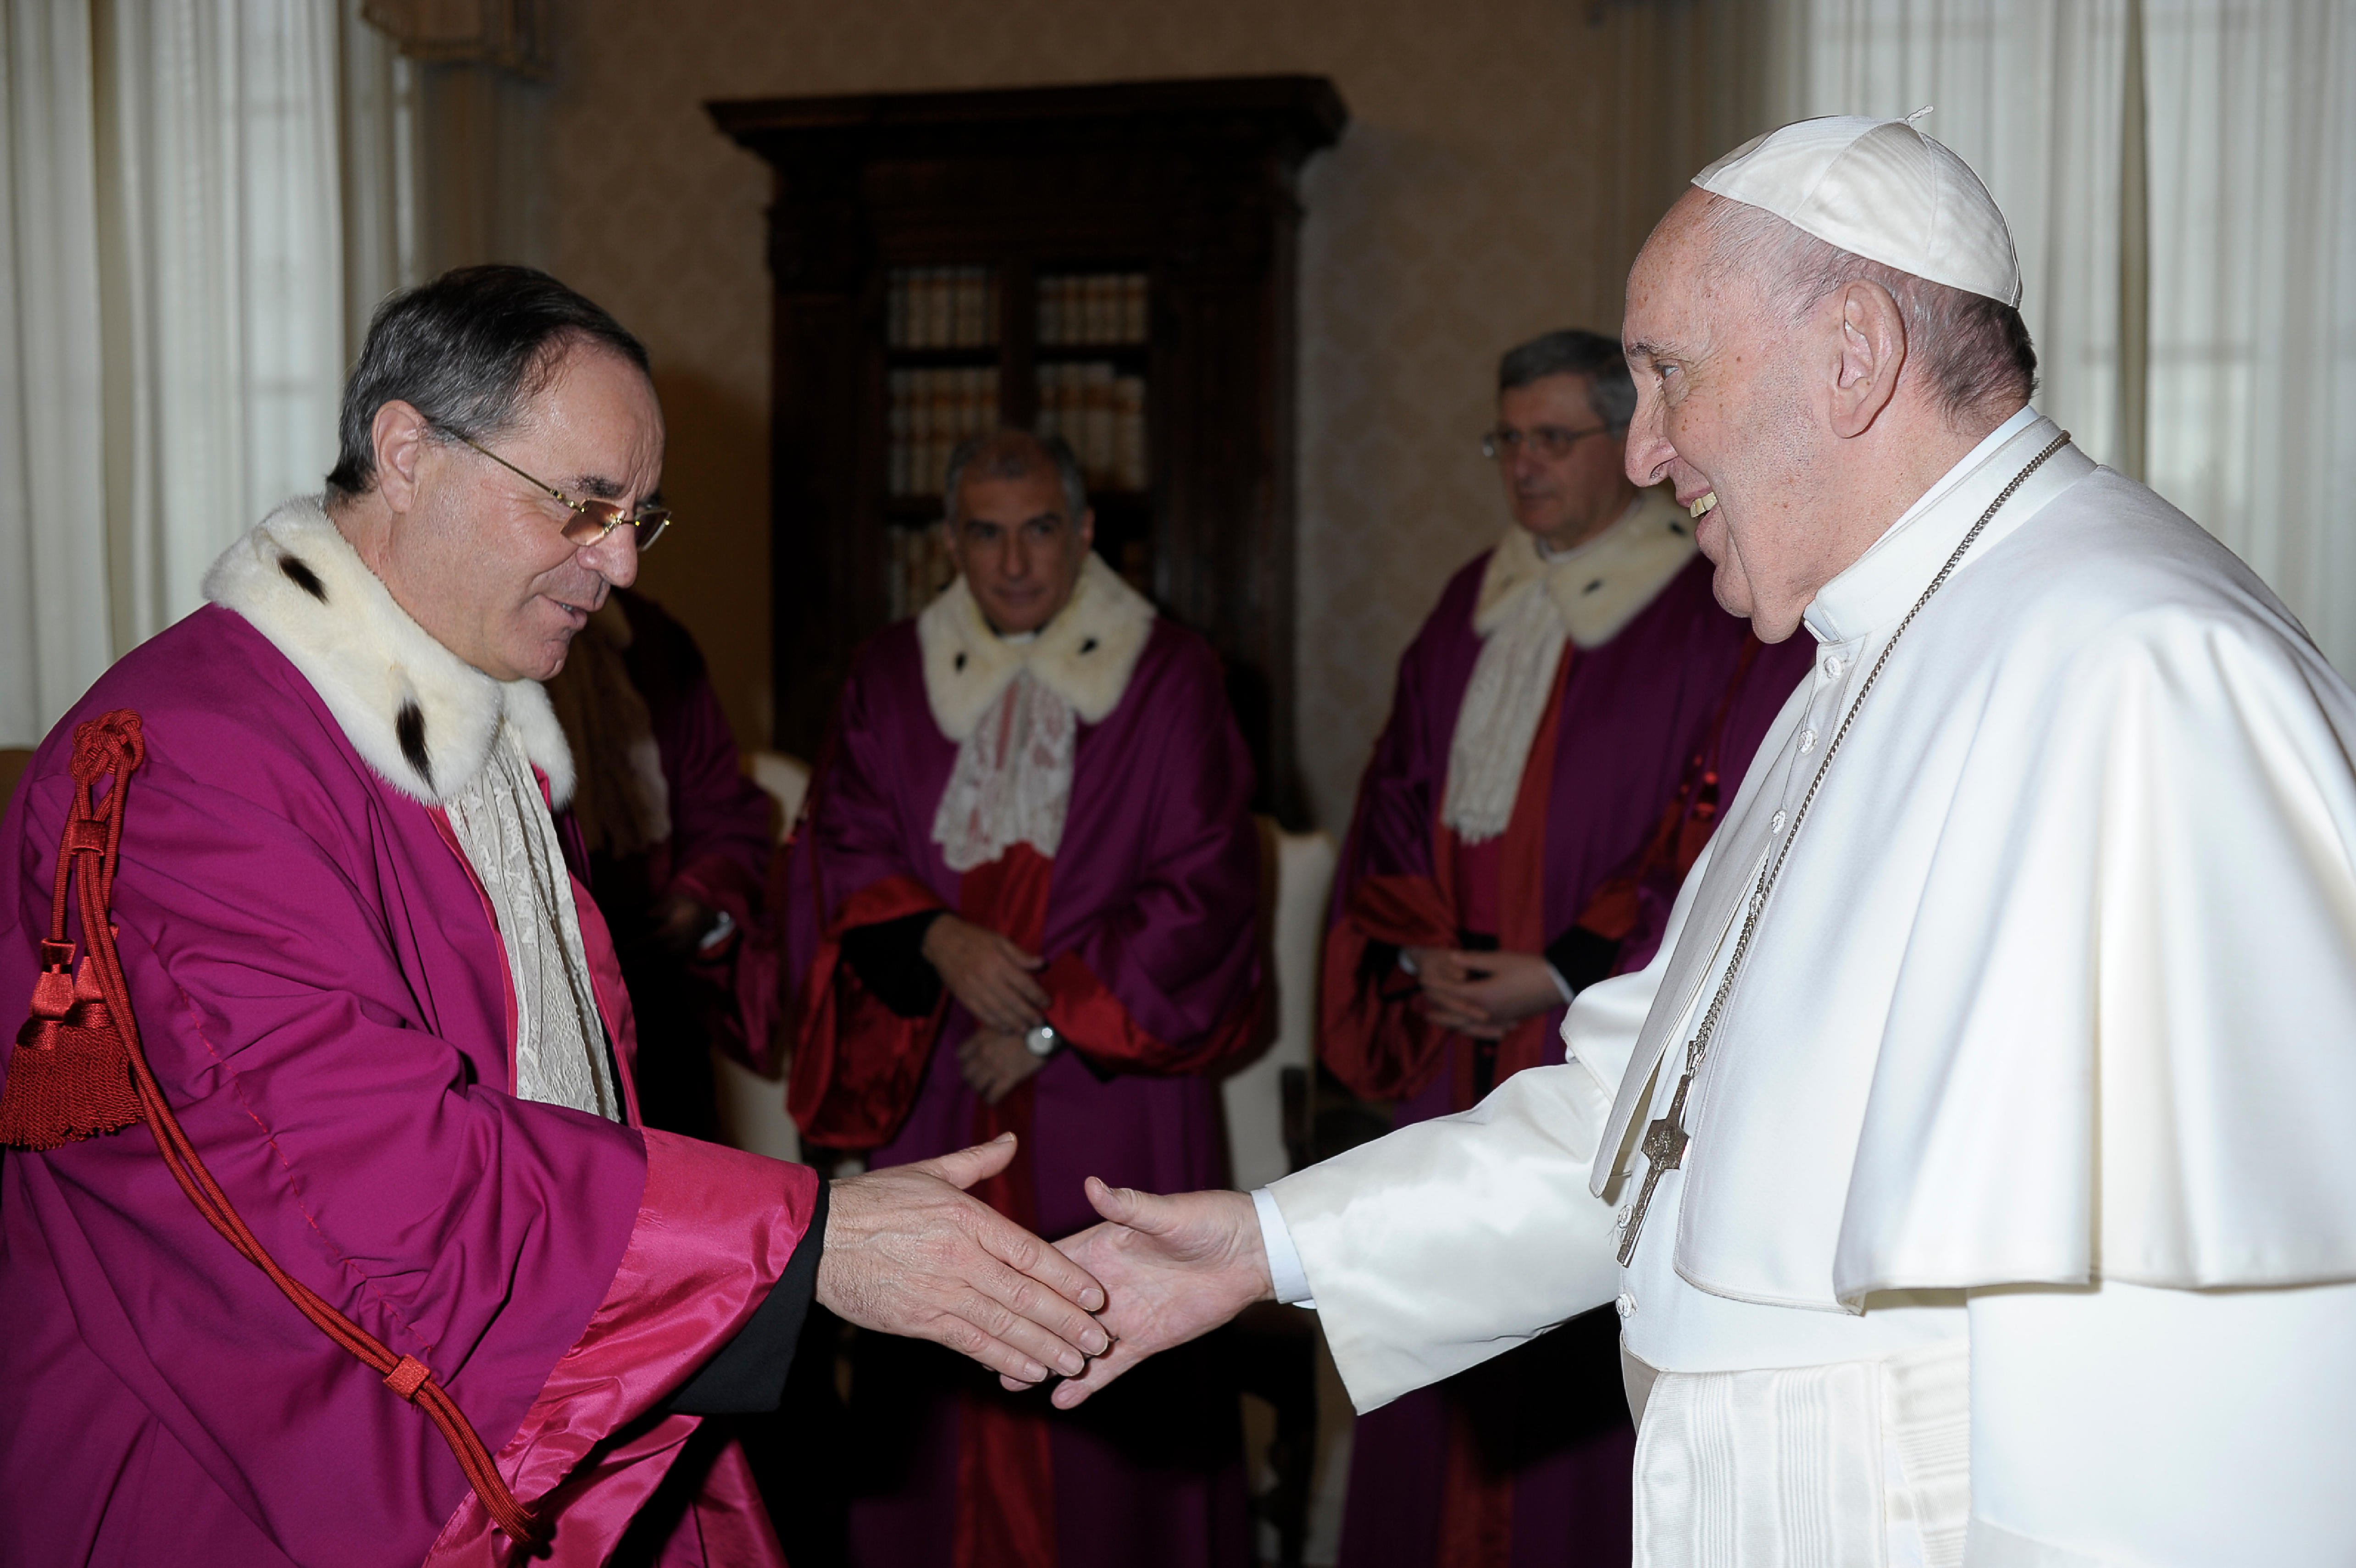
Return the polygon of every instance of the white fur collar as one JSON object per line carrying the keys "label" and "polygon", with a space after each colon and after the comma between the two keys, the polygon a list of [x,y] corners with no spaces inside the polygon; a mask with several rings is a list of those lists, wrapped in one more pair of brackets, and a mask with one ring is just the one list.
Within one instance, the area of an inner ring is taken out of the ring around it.
{"label": "white fur collar", "polygon": [[1589,650],[1610,640],[1646,607],[1697,552],[1692,527],[1686,510],[1676,505],[1669,486],[1643,490],[1623,517],[1597,537],[1551,562],[1540,554],[1535,535],[1515,525],[1488,558],[1473,618],[1474,630],[1485,637],[1502,624],[1509,603],[1526,587],[1541,582],[1561,615],[1572,642]]}
{"label": "white fur collar", "polygon": [[927,699],[939,729],[949,739],[962,742],[1023,670],[1069,703],[1082,722],[1098,723],[1118,706],[1155,619],[1154,607],[1090,552],[1071,599],[1029,644],[1012,644],[992,632],[961,575],[920,614],[916,623]]}
{"label": "white fur collar", "polygon": [[319,497],[297,497],[284,503],[217,559],[202,584],[207,598],[244,617],[290,660],[319,693],[362,758],[397,790],[427,805],[443,806],[472,781],[485,765],[502,716],[513,726],[528,757],[546,774],[556,808],[568,804],[574,786],[573,759],[543,688],[530,679],[501,682],[465,662],[429,636],[395,601],[324,512]]}

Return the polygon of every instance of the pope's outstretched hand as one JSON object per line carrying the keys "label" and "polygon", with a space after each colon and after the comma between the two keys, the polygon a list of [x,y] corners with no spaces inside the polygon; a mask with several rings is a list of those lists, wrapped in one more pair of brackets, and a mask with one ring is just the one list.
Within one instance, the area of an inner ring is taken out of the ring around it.
{"label": "pope's outstretched hand", "polygon": [[1017,1389],[1037,1384],[1052,1373],[1080,1373],[1086,1358],[1108,1349],[1108,1333],[1090,1314],[1108,1299],[1098,1281],[1059,1251],[963,1191],[1005,1167],[1016,1150],[1013,1133],[989,1144],[833,1183],[816,1285],[817,1301],[848,1321],[875,1330],[933,1340],[980,1361]]}
{"label": "pope's outstretched hand", "polygon": [[[1108,1353],[1092,1359],[1082,1375],[1066,1377],[1054,1390],[1051,1402],[1061,1410],[1073,1408],[1154,1353],[1189,1341],[1225,1323],[1255,1301],[1273,1299],[1271,1279],[1253,1200],[1235,1191],[1206,1191],[1164,1196],[1110,1187],[1093,1176],[1086,1183],[1087,1197],[1105,1221],[1056,1243],[1060,1250],[1103,1284],[1108,1305],[1098,1318],[1114,1337]],[[1026,1386],[1014,1379],[1004,1380],[1012,1391]]]}

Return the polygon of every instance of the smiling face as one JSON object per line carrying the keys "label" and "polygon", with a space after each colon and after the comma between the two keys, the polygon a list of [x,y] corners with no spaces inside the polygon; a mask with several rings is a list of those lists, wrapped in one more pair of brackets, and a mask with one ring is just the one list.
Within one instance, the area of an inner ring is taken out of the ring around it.
{"label": "smiling face", "polygon": [[1813,317],[1797,322],[1740,270],[1711,265],[1704,216],[1714,197],[1692,190],[1665,218],[1637,259],[1629,284],[1622,337],[1639,397],[1624,455],[1628,478],[1640,487],[1669,481],[1679,502],[1704,507],[1696,529],[1700,550],[1716,564],[1715,595],[1728,611],[1751,618],[1759,636],[1771,642],[1790,635],[1816,590],[1841,568],[1845,544],[1826,510],[1831,435],[1810,392],[1822,334]]}
{"label": "smiling face", "polygon": [[1071,598],[1093,540],[1093,511],[1070,520],[1062,483],[1053,467],[1044,462],[1013,477],[969,471],[959,486],[956,511],[947,524],[950,553],[993,629],[1002,636],[1034,632],[1052,619]]}
{"label": "smiling face", "polygon": [[[614,586],[627,586],[637,574],[636,530],[625,524],[592,545],[574,546],[562,534],[576,514],[558,500],[462,442],[436,436],[404,403],[388,403],[376,414],[380,491],[392,514],[369,562],[412,619],[456,656],[498,680],[549,679],[562,667],[572,639]],[[577,499],[609,500],[632,510],[656,492],[662,464],[665,429],[653,389],[643,371],[601,347],[564,349],[548,382],[511,428],[481,443],[501,459]]]}

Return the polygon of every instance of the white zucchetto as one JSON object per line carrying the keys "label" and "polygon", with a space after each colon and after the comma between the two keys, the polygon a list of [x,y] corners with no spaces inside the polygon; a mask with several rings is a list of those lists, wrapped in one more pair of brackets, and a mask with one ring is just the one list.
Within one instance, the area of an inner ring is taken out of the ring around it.
{"label": "white zucchetto", "polygon": [[1747,142],[1696,176],[1691,184],[1713,194],[1767,210],[1830,244],[1902,272],[2019,307],[2022,291],[2016,252],[2004,216],[1969,165],[1939,142],[1921,134],[1910,121],[1837,115],[1798,122]]}

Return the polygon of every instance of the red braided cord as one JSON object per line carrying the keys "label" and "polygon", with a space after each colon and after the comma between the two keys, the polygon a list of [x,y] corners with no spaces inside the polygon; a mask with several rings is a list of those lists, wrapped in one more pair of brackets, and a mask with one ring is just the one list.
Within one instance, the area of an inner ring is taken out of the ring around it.
{"label": "red braided cord", "polygon": [[[138,1099],[167,1166],[203,1217],[242,1256],[260,1268],[300,1312],[343,1348],[379,1373],[392,1377],[402,1359],[301,1282],[284,1272],[248,1228],[204,1165],[172,1110],[145,1056],[108,913],[119,854],[128,776],[145,758],[136,714],[124,712],[79,728],[72,773],[81,788],[78,813],[87,819],[102,812],[108,832],[99,868],[80,878],[80,905],[91,958],[106,1005],[123,1037]],[[547,1545],[551,1532],[509,1490],[482,1440],[444,1388],[429,1375],[410,1397],[437,1426],[494,1522],[513,1541],[534,1552]],[[103,804],[92,810],[91,786],[111,772],[115,781]],[[62,904],[67,863],[77,856],[61,852],[58,892]]]}

